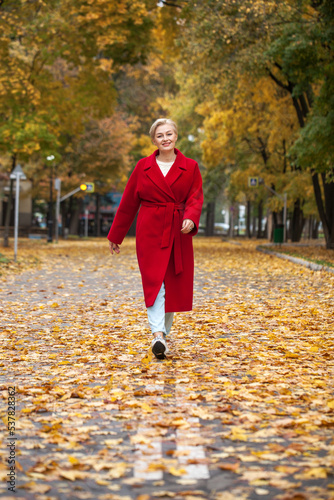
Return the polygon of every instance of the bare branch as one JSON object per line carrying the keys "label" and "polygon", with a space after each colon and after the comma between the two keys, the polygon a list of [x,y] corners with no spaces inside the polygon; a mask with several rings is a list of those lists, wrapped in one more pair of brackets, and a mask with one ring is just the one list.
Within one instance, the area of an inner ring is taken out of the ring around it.
{"label": "bare branch", "polygon": [[174,7],[180,9],[181,9],[183,8],[179,5],[175,3],[171,2],[168,0],[161,0],[161,3],[166,6],[170,7]]}
{"label": "bare branch", "polygon": [[285,84],[280,80],[268,69],[267,70],[269,75],[276,84],[282,88],[288,91],[289,91],[289,86]]}

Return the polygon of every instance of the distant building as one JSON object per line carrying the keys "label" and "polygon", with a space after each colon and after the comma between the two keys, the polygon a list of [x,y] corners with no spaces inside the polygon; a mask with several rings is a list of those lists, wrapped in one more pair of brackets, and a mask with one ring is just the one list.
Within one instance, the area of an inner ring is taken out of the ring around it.
{"label": "distant building", "polygon": [[[122,197],[122,193],[116,192],[111,192],[100,196],[100,232],[101,236],[106,236],[109,231],[120,203]],[[96,203],[96,196],[86,195],[83,206],[84,210],[80,214],[80,226],[81,224],[80,232],[83,233],[85,220],[88,216],[88,235],[95,235]],[[128,233],[130,235],[135,235],[135,220],[134,223],[131,227]],[[85,212],[88,211],[88,214]]]}
{"label": "distant building", "polygon": [[[25,229],[30,227],[32,223],[32,201],[31,192],[32,184],[29,180],[20,181],[20,193],[19,216],[19,223],[20,229]],[[0,173],[0,226],[5,226],[6,213],[9,199],[10,185],[9,174]],[[14,180],[13,187],[13,195],[10,220],[10,226],[14,226],[15,195],[16,183]]]}

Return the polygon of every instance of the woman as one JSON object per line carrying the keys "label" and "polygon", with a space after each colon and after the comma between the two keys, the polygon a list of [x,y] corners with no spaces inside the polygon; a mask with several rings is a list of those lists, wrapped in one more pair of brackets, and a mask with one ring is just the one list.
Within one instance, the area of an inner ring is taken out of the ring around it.
{"label": "woman", "polygon": [[184,156],[175,146],[177,139],[177,126],[172,120],[163,118],[155,121],[150,130],[151,139],[158,149],[150,156],[139,161],[129,179],[108,236],[110,252],[118,254],[120,250],[119,246],[127,233],[140,206],[136,228],[136,248],[139,267],[141,273],[146,307],[150,326],[153,336],[152,351],[158,359],[164,359],[167,352],[166,337],[172,326],[174,312],[192,310],[194,265],[192,239],[197,232],[203,202],[202,179],[197,162]]}

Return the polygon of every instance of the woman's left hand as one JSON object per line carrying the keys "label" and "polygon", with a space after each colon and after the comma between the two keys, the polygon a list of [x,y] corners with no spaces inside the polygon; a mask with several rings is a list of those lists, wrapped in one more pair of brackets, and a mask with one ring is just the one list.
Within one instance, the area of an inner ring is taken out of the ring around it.
{"label": "woman's left hand", "polygon": [[188,219],[184,219],[182,225],[181,233],[186,234],[190,232],[194,229],[195,226],[192,220]]}

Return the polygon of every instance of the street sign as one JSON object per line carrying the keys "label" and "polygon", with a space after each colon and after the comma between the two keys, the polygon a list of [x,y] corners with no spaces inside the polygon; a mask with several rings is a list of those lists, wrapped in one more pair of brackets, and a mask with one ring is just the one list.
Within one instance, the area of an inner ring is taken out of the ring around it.
{"label": "street sign", "polygon": [[95,184],[91,182],[85,182],[87,183],[83,183],[80,185],[80,189],[88,193],[93,193],[95,190]]}
{"label": "street sign", "polygon": [[17,164],[13,171],[11,172],[10,177],[11,180],[17,180],[18,176],[20,179],[21,180],[26,180],[26,177],[22,169],[21,165]]}
{"label": "street sign", "polygon": [[258,187],[259,183],[259,178],[257,177],[249,177],[248,180],[248,186],[251,187]]}
{"label": "street sign", "polygon": [[56,178],[54,181],[54,186],[55,190],[60,191],[61,189],[61,180],[60,178]]}

